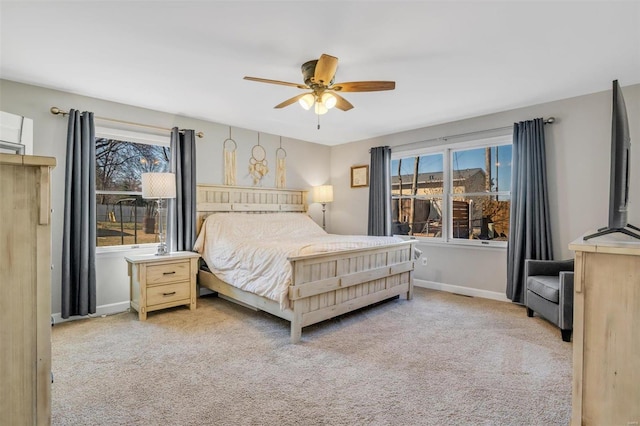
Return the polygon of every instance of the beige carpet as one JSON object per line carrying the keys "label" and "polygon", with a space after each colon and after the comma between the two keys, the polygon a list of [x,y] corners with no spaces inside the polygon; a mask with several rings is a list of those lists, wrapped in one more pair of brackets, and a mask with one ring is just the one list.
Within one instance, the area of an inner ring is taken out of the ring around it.
{"label": "beige carpet", "polygon": [[414,301],[394,300],[304,329],[302,344],[290,345],[288,323],[265,313],[252,311],[215,297],[200,298],[195,312],[181,307],[149,314],[147,322],[139,322],[135,313],[64,323],[53,327],[53,369],[52,416],[54,425],[461,425],[567,425],[571,415],[571,343],[561,342],[560,331],[540,318],[527,318],[524,308],[516,305],[417,288]]}

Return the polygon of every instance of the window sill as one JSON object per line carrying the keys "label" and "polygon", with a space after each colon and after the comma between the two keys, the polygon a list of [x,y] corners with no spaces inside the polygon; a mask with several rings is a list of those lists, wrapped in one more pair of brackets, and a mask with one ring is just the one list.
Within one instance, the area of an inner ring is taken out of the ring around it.
{"label": "window sill", "polygon": [[413,240],[418,241],[419,244],[424,245],[441,247],[481,249],[506,250],[508,245],[507,241],[494,241],[472,240],[462,240],[458,241],[454,240],[446,241],[437,239],[399,235],[394,235],[405,240]]}
{"label": "window sill", "polygon": [[156,242],[151,244],[128,245],[126,246],[114,246],[96,247],[96,257],[104,258],[107,257],[120,257],[124,255],[133,253],[138,254],[152,254],[156,252],[158,244]]}

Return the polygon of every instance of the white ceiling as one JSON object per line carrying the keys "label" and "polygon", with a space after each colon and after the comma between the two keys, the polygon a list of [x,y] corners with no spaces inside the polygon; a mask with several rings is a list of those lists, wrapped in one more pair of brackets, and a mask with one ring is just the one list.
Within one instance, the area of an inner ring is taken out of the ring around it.
{"label": "white ceiling", "polygon": [[[640,83],[640,1],[487,2],[275,1],[194,2],[176,1],[70,1],[0,1],[1,73],[2,78],[298,139],[332,145],[609,89],[614,78],[624,86]],[[333,110],[321,117],[321,129],[317,131],[315,114],[294,104],[278,111],[273,106],[301,92],[296,88],[245,81],[243,75],[302,83],[300,64],[326,53],[340,58],[335,82],[370,80],[395,80],[396,91],[343,94],[356,107],[348,112]],[[57,105],[66,109],[75,105]]]}

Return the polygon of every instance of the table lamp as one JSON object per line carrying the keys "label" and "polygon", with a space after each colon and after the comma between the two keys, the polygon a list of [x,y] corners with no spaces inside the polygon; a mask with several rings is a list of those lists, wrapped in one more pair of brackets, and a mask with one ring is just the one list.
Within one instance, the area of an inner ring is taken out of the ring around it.
{"label": "table lamp", "polygon": [[156,199],[158,208],[158,237],[159,243],[156,255],[165,255],[169,254],[166,243],[166,239],[165,230],[163,226],[163,217],[165,217],[164,199],[171,199],[176,197],[176,181],[174,173],[142,173],[142,197],[146,199]]}
{"label": "table lamp", "polygon": [[325,222],[325,218],[326,204],[333,201],[333,185],[323,185],[321,186],[317,186],[313,188],[313,201],[317,203],[321,203],[322,205],[323,220],[322,224],[323,230],[326,227]]}

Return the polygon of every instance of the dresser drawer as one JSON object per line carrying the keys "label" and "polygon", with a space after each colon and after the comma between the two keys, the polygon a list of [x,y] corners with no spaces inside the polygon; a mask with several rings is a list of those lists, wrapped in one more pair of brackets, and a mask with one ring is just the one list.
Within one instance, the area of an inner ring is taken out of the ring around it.
{"label": "dresser drawer", "polygon": [[190,278],[190,261],[181,261],[183,262],[178,262],[147,266],[146,270],[147,274],[146,281],[146,285],[152,285],[189,280]]}
{"label": "dresser drawer", "polygon": [[191,294],[190,291],[190,282],[186,281],[185,282],[149,287],[147,289],[147,305],[150,307],[161,304],[190,299]]}

